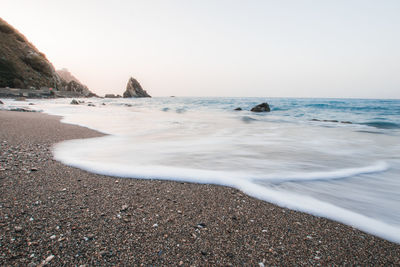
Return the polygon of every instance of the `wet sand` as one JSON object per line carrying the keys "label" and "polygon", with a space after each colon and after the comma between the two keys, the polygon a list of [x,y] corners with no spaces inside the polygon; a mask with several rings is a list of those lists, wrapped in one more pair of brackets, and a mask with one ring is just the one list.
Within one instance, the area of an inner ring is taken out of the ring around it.
{"label": "wet sand", "polygon": [[400,245],[378,238],[337,222],[282,208],[247,196],[235,189],[219,186],[165,181],[116,178],[94,174],[64,165],[52,159],[51,147],[54,143],[69,139],[97,137],[103,134],[81,127],[60,123],[58,117],[35,113],[0,111],[0,265],[34,266],[47,264],[55,266],[91,265],[178,265],[187,266],[266,265],[400,265]]}

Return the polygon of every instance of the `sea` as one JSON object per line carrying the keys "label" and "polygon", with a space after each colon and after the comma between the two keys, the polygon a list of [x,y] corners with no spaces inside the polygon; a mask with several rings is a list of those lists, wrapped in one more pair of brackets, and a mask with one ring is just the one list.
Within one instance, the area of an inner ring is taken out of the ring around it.
{"label": "sea", "polygon": [[[155,97],[135,99],[104,99],[98,98],[78,99],[85,102],[78,105],[69,104],[72,99],[32,100],[25,102],[3,99],[2,109],[24,107],[50,114],[62,116],[62,122],[79,125],[107,134],[103,137],[63,141],[53,147],[54,158],[64,164],[100,174],[137,179],[158,179],[222,185],[236,188],[253,197],[288,208],[331,219],[351,226],[393,242],[400,243],[400,100],[364,99],[276,98],[225,98]],[[269,103],[272,112],[256,113],[250,111],[251,107],[264,102]],[[240,107],[241,111],[233,110]]]}

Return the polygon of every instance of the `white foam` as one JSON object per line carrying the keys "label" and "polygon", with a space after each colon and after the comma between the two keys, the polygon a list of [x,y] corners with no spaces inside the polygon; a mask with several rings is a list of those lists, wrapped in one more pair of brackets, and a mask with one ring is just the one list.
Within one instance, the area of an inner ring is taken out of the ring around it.
{"label": "white foam", "polygon": [[[216,184],[234,187],[254,197],[286,207],[339,221],[400,244],[400,220],[390,224],[385,218],[353,205],[357,205],[357,196],[352,196],[349,201],[343,204],[321,199],[318,194],[313,197],[296,193],[278,184],[307,182],[309,187],[319,183],[341,183],[346,187],[356,186],[350,177],[372,180],[385,177],[392,171],[392,176],[396,176],[399,164],[398,157],[400,146],[395,146],[397,136],[365,135],[345,127],[331,128],[293,123],[280,123],[265,121],[262,116],[258,120],[247,123],[240,120],[246,112],[239,113],[220,112],[203,108],[193,109],[191,105],[174,104],[171,99],[121,100],[107,100],[107,106],[100,105],[103,100],[97,100],[96,107],[69,105],[70,98],[51,102],[37,101],[34,107],[44,109],[47,113],[64,116],[62,122],[75,124],[97,130],[110,135],[104,137],[61,142],[53,147],[54,158],[65,164],[100,174],[131,178],[160,179]],[[385,201],[385,191],[381,187],[382,193],[371,199],[371,211],[375,202]],[[386,186],[400,186],[391,180]],[[123,106],[125,102],[132,103],[133,107]],[[387,214],[397,212],[388,209]],[[185,112],[171,112],[177,110],[185,110]],[[344,200],[351,196],[345,195]]]}
{"label": "white foam", "polygon": [[[376,235],[393,242],[400,243],[400,228],[366,216],[339,207],[310,197],[284,191],[276,190],[256,184],[250,179],[246,179],[243,174],[235,172],[223,172],[204,170],[199,170],[161,166],[148,166],[117,164],[113,163],[109,164],[99,163],[94,161],[86,160],[78,156],[80,148],[82,151],[81,140],[73,140],[60,143],[55,146],[53,151],[56,159],[68,165],[99,174],[128,178],[157,179],[181,181],[198,183],[217,184],[236,188],[253,197],[276,204],[280,206],[309,213],[313,215],[325,217],[357,228],[371,234]],[[343,178],[343,174],[354,175],[358,173],[381,171],[388,166],[383,163],[379,163],[375,166],[367,167],[349,171],[345,171],[339,175],[333,176]],[[311,177],[316,178],[315,174]]]}
{"label": "white foam", "polygon": [[385,161],[380,161],[367,166],[356,168],[348,168],[331,171],[323,172],[319,172],[288,174],[281,174],[280,177],[265,177],[260,179],[260,180],[273,183],[294,182],[314,181],[327,180],[331,180],[344,179],[363,174],[376,173],[387,171],[389,169],[389,165]]}

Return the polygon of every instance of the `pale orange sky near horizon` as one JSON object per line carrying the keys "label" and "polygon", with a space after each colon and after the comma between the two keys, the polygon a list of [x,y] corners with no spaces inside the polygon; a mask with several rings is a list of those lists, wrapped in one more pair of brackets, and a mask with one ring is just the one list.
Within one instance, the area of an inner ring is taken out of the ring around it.
{"label": "pale orange sky near horizon", "polygon": [[67,68],[93,91],[101,96],[107,93],[122,94],[130,76],[135,77],[152,96],[214,96],[309,97],[400,98],[400,1],[310,1],[232,1],[223,0],[217,1],[172,0],[168,1],[99,1],[0,0],[1,9],[0,16],[26,36],[40,51],[44,52],[56,69]]}

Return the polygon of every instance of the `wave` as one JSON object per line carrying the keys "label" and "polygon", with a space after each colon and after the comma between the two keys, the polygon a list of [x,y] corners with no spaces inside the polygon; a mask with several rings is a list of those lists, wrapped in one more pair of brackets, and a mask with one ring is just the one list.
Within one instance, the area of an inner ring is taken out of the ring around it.
{"label": "wave", "polygon": [[280,183],[289,182],[299,182],[316,181],[333,180],[344,179],[352,177],[363,174],[375,173],[387,171],[389,169],[389,165],[385,162],[381,161],[369,166],[362,167],[356,168],[349,168],[343,169],[327,172],[315,172],[299,174],[289,175],[283,175],[279,177],[266,177],[263,179],[256,179],[253,181],[260,181],[272,183],[276,184]]}
{"label": "wave", "polygon": [[255,119],[249,116],[245,116],[241,117],[241,120],[246,123],[250,123],[254,121],[257,121],[257,119]]}
{"label": "wave", "polygon": [[[67,165],[80,168],[87,171],[99,174],[130,178],[171,180],[189,182],[209,184],[216,184],[235,188],[251,196],[283,207],[308,213],[316,216],[320,216],[344,223],[350,225],[368,233],[379,236],[393,242],[400,243],[400,228],[390,224],[358,213],[312,197],[276,188],[266,185],[260,185],[257,180],[239,178],[239,175],[226,172],[180,168],[161,166],[138,166],[134,167],[123,164],[102,164],[95,161],[81,159],[73,155],[80,149],[71,149],[71,147],[85,149],[82,145],[86,141],[82,140],[71,140],[56,144],[53,148],[53,152],[55,159]],[[303,181],[337,179],[349,177],[361,174],[383,171],[387,169],[388,165],[383,162],[379,162],[373,165],[361,168],[345,169],[333,172],[305,174],[297,176],[286,177],[286,181],[298,180],[302,179]],[[100,140],[105,137],[94,138]],[[281,177],[280,182],[284,181]]]}
{"label": "wave", "polygon": [[381,129],[400,129],[400,125],[396,123],[390,122],[375,121],[371,122],[361,123],[359,124],[373,127]]}

